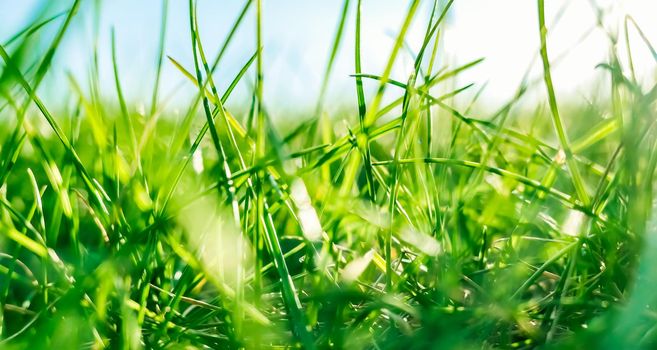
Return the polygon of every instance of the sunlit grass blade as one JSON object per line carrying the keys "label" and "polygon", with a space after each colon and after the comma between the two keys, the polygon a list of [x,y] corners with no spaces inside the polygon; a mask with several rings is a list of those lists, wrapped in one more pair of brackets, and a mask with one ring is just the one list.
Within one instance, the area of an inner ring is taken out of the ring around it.
{"label": "sunlit grass blade", "polygon": [[548,100],[554,126],[562,148],[565,154],[567,163],[572,179],[573,184],[577,192],[579,198],[584,206],[590,205],[590,199],[576,163],[565,129],[557,104],[556,96],[553,85],[548,54],[547,43],[547,29],[545,25],[545,5],[544,0],[537,0],[538,6],[539,29],[541,45],[540,53],[543,64],[543,74],[548,96]]}

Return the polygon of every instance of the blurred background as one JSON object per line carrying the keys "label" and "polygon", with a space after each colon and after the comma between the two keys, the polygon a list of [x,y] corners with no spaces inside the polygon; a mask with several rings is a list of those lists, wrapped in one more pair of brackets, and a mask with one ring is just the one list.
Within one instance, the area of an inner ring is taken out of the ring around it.
{"label": "blurred background", "polygon": [[[458,76],[457,85],[476,83],[475,87],[486,85],[480,100],[487,104],[501,104],[510,99],[528,70],[531,78],[541,78],[537,54],[539,46],[536,3],[528,0],[456,0],[450,12],[440,46],[439,65],[453,67],[484,57],[484,63]],[[161,28],[162,0],[127,0],[97,1],[84,1],[57,55],[47,79],[65,79],[67,69],[82,82],[89,71],[96,35],[101,81],[108,86],[104,93],[113,93],[110,30],[115,29],[122,83],[128,100],[136,104],[148,101],[155,74],[159,35]],[[342,6],[342,1],[265,0],[264,7],[265,96],[269,110],[275,116],[290,110],[312,112]],[[610,40],[621,28],[626,15],[632,16],[650,41],[657,41],[657,26],[654,22],[657,2],[645,0],[551,0],[546,2],[548,14],[550,55],[554,63],[554,79],[559,97],[586,99],[605,91],[605,73],[595,67],[606,59]],[[364,73],[380,74],[408,5],[404,0],[363,0],[362,48]],[[199,5],[199,20],[205,50],[213,57],[243,7],[243,1],[218,1],[200,0]],[[0,0],[0,38],[2,42],[37,18],[46,18],[67,9],[71,1],[24,0],[20,1]],[[350,13],[344,40],[338,55],[327,96],[341,105],[355,103],[353,72],[353,39],[354,16]],[[187,1],[169,0],[165,54],[174,58],[190,69],[192,65]],[[225,87],[255,50],[255,14],[251,8],[220,65],[215,79]],[[407,40],[407,50],[399,57],[392,76],[406,82],[412,64],[412,52],[417,52],[431,9],[428,1],[415,18]],[[170,107],[187,100],[196,90],[169,61],[165,61],[162,76],[163,96],[170,96]],[[637,31],[630,28],[633,43],[634,63],[639,77],[653,78],[655,74],[655,58],[642,42]],[[59,85],[45,83],[39,91],[47,101],[60,102],[67,97]],[[252,85],[242,83],[230,102],[234,107],[249,102]],[[38,34],[43,45],[49,42],[48,34],[54,34],[63,17]],[[544,93],[540,84],[524,101],[530,101]],[[601,91],[592,91],[591,86],[599,86]],[[626,48],[620,46],[621,57]]]}

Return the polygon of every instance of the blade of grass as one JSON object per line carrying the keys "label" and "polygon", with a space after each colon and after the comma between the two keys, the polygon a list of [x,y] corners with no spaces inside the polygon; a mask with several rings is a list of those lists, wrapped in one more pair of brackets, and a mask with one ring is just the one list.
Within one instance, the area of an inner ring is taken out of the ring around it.
{"label": "blade of grass", "polygon": [[552,117],[553,124],[556,130],[561,146],[564,151],[566,158],[566,162],[571,175],[573,184],[580,200],[585,207],[591,203],[581,176],[566,134],[565,128],[558,109],[555,91],[553,85],[547,46],[547,29],[545,23],[545,0],[537,0],[538,8],[538,22],[541,46],[540,53],[543,64],[543,72],[544,80],[548,95],[548,100]]}

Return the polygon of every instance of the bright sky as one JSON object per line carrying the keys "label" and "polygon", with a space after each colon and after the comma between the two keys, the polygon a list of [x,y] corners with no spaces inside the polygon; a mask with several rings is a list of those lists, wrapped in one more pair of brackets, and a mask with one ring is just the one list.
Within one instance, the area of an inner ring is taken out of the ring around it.
{"label": "bright sky", "polygon": [[[460,76],[458,84],[475,83],[477,87],[487,83],[482,100],[498,105],[512,96],[522,77],[536,55],[539,46],[536,0],[456,0],[447,22],[439,64],[452,67],[482,57],[487,58],[480,66]],[[342,1],[264,0],[265,96],[270,109],[281,113],[288,107],[311,109],[317,94]],[[606,75],[596,65],[607,60],[609,40],[605,32],[622,29],[622,20],[626,14],[631,15],[652,42],[657,43],[657,23],[653,20],[657,10],[657,0],[547,0],[547,9],[550,34],[548,43],[554,65],[554,78],[558,93],[563,97],[584,98],[592,94],[591,82]],[[113,94],[109,41],[110,28],[115,27],[118,46],[119,65],[126,94],[134,102],[147,101],[154,75],[161,6],[161,0],[113,0],[103,2],[100,48],[102,82],[107,82],[107,95]],[[408,6],[408,0],[363,0],[363,72],[380,74]],[[84,82],[92,47],[92,1],[83,1],[81,16],[74,21],[74,32],[67,36],[58,56],[59,63],[52,79],[61,79],[66,67]],[[242,0],[221,1],[199,0],[199,18],[205,49],[212,54],[216,52],[242,5]],[[329,95],[344,103],[356,103],[353,79],[353,48],[354,10],[352,5],[344,43],[337,59]],[[186,0],[170,0],[166,52],[188,67],[192,66]],[[250,10],[217,75],[220,84],[225,87],[255,49],[254,11]],[[45,1],[20,1],[0,0],[0,40],[4,40],[28,22]],[[640,76],[655,76],[655,61],[640,39],[636,30],[631,29],[633,59]],[[419,47],[430,9],[430,1],[424,1],[406,40],[414,51]],[[163,72],[164,92],[170,91],[185,80],[168,62]],[[393,77],[405,82],[412,64],[412,57],[405,52],[399,59]],[[596,14],[593,3],[604,9],[604,30],[596,26]],[[249,83],[243,84],[233,103],[245,103]],[[51,84],[39,90],[52,99],[56,98],[57,85]],[[57,1],[50,10],[53,14],[68,6],[69,1]],[[532,77],[540,77],[539,60],[533,63]],[[186,93],[193,91],[187,86]]]}

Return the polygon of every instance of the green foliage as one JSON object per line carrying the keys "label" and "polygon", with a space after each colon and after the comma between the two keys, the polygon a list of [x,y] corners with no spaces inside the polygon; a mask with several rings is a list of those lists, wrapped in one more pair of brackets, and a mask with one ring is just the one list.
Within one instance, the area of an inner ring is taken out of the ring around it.
{"label": "green foliage", "polygon": [[[78,103],[46,106],[38,91],[80,6],[74,0],[69,11],[36,21],[1,46],[2,70],[0,81],[0,349],[115,348],[125,349],[284,348],[574,348],[589,346],[615,348],[654,348],[657,344],[657,299],[651,287],[657,282],[653,182],[657,158],[654,119],[657,87],[638,84],[630,51],[626,68],[617,54],[618,35],[611,34],[609,61],[599,66],[609,78],[609,98],[586,104],[557,100],[552,81],[544,1],[538,0],[537,42],[541,44],[542,75],[547,101],[530,111],[519,106],[533,83],[526,81],[502,109],[489,112],[475,100],[455,99],[474,85],[454,87],[454,77],[483,61],[479,59],[459,67],[444,66],[437,48],[453,1],[433,3],[432,12],[418,0],[410,0],[383,73],[362,72],[361,35],[361,0],[345,0],[338,13],[335,39],[330,43],[314,117],[291,129],[279,128],[266,109],[262,0],[246,1],[214,60],[207,59],[194,0],[189,0],[189,26],[193,61],[164,60],[168,2],[164,0],[156,73],[149,112],[138,112],[123,93],[114,35],[111,46],[116,101],[101,99],[97,61],[92,66],[87,88],[71,75],[60,83]],[[212,77],[246,16],[256,17],[256,51],[224,90]],[[354,101],[330,101],[327,94],[335,60],[351,20],[355,24]],[[171,63],[197,92],[180,118],[173,118],[158,92],[162,65]],[[410,76],[399,81],[391,74],[404,50],[407,30],[424,14],[429,21]],[[253,105],[238,112],[225,108],[235,87],[254,76]],[[28,54],[38,33],[48,30],[56,33],[44,54]],[[626,19],[624,40],[629,48],[628,28],[636,28],[651,51],[655,51],[632,19]],[[372,82],[377,86],[370,97],[363,88]]]}

